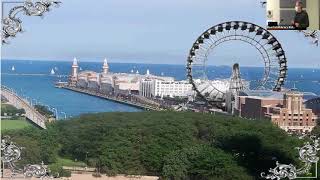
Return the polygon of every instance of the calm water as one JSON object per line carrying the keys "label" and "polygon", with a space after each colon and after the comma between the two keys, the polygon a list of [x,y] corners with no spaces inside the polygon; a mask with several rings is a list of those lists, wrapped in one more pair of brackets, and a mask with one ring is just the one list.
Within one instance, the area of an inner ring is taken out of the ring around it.
{"label": "calm water", "polygon": [[[71,62],[37,61],[27,61],[3,60],[1,69],[2,75],[2,84],[15,89],[19,94],[30,97],[32,98],[34,102],[38,101],[44,104],[57,108],[59,112],[64,112],[69,116],[74,116],[84,113],[103,112],[122,111],[126,112],[141,111],[140,109],[112,102],[98,98],[62,89],[54,88],[53,83],[59,80],[67,80],[64,78],[57,78],[59,77],[49,75],[51,69],[56,67],[56,75],[68,75],[71,71]],[[151,74],[159,75],[172,76],[178,80],[182,80],[186,79],[185,65],[166,65],[144,64],[133,64],[109,63],[110,71],[115,72],[129,72],[133,69],[135,73],[137,69],[142,75],[149,69]],[[286,82],[286,87],[291,88],[295,85],[299,90],[303,91],[312,92],[320,95],[320,69],[290,69],[288,73],[288,79]],[[216,67],[212,66],[208,68],[209,78],[225,78],[230,77],[231,69],[224,67]],[[244,66],[241,70],[243,78],[251,80],[260,79],[261,77],[261,68],[245,68]],[[88,70],[101,71],[102,62],[80,62],[79,65],[84,70]],[[13,75],[13,73],[20,74],[39,74],[37,75]],[[11,70],[12,66],[15,66],[15,72]]]}

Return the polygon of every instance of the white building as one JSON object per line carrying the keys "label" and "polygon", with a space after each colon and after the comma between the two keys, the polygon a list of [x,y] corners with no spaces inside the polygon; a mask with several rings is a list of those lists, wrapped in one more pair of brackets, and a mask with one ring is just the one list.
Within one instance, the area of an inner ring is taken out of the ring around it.
{"label": "white building", "polygon": [[185,81],[162,81],[156,80],[155,83],[155,96],[159,96],[161,97],[165,96],[176,97],[187,97],[192,91],[192,86],[189,82]]}
{"label": "white building", "polygon": [[155,95],[155,80],[151,79],[143,79],[140,81],[139,90],[139,94],[140,96],[149,97],[154,97]]}
{"label": "white building", "polygon": [[169,80],[149,79],[144,79],[140,82],[140,86],[139,93],[141,96],[150,97],[154,97],[158,96],[159,97],[167,97],[165,96],[174,97],[188,97],[188,95],[192,94],[192,86],[189,82],[185,81],[179,81]]}

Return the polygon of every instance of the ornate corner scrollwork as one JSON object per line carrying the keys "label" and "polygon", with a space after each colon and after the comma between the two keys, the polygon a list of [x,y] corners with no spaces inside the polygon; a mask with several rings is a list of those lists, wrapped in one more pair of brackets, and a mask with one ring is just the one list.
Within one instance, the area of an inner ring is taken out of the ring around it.
{"label": "ornate corner scrollwork", "polygon": [[19,12],[23,12],[25,15],[30,16],[43,16],[45,12],[46,12],[50,11],[50,7],[52,6],[59,7],[60,1],[46,0],[42,0],[34,3],[30,1],[25,1],[23,5],[13,7],[9,12],[8,17],[2,19],[2,33],[1,37],[2,41],[2,44],[8,43],[8,39],[11,38],[15,37],[17,33],[22,32],[22,21],[16,16]]}
{"label": "ornate corner scrollwork", "polygon": [[320,30],[305,30],[307,31],[302,31],[302,32],[306,38],[308,38],[312,40],[312,44],[316,44],[314,45],[319,46],[319,42]]}
{"label": "ornate corner scrollwork", "polygon": [[280,164],[277,160],[276,165],[276,167],[272,169],[269,170],[269,174],[266,175],[266,173],[261,173],[261,177],[265,178],[266,179],[275,179],[279,180],[283,178],[295,179],[297,177],[296,168],[291,164],[288,165],[284,164]]}
{"label": "ornate corner scrollwork", "polygon": [[[7,164],[11,173],[10,177],[14,177],[18,174],[23,174],[24,177],[35,177],[43,179],[49,177],[48,175],[49,171],[47,170],[47,166],[42,162],[39,166],[38,164],[28,165],[24,166],[23,169],[21,169],[17,168],[15,164],[21,157],[21,150],[23,149],[12,142],[9,136],[5,136],[1,141],[1,160],[4,165]],[[3,175],[4,166],[2,169],[2,173]]]}
{"label": "ornate corner scrollwork", "polygon": [[24,168],[24,173],[23,173],[25,177],[32,177],[43,178],[47,176],[47,171],[46,167],[43,162],[39,165],[35,164],[36,165],[26,165]]}
{"label": "ornate corner scrollwork", "polygon": [[265,179],[275,179],[279,180],[283,178],[294,179],[299,178],[298,175],[302,175],[310,172],[310,170],[312,166],[312,164],[317,164],[319,160],[319,157],[317,157],[317,152],[320,150],[319,145],[319,140],[320,138],[316,138],[315,136],[311,136],[312,143],[308,142],[307,141],[303,147],[297,147],[297,148],[299,152],[299,158],[304,164],[301,168],[297,169],[294,165],[290,164],[288,165],[284,164],[280,164],[277,160],[276,165],[276,167],[272,169],[269,169],[269,175],[264,172],[261,173],[261,177]]}
{"label": "ornate corner scrollwork", "polygon": [[260,0],[261,7],[264,8],[266,7],[267,1],[266,0],[262,0],[261,2]]}
{"label": "ornate corner scrollwork", "polygon": [[16,162],[19,160],[20,160],[21,153],[21,149],[23,149],[19,147],[12,142],[11,143],[10,138],[9,136],[5,136],[1,141],[1,161],[4,163],[8,164],[9,167],[12,173],[14,173],[17,171],[21,171],[16,168],[15,163]]}

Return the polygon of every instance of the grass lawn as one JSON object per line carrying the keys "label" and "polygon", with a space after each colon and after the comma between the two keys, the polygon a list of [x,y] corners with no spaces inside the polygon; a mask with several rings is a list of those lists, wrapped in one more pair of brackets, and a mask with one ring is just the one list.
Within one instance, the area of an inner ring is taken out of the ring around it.
{"label": "grass lawn", "polygon": [[5,130],[20,129],[30,126],[31,126],[33,125],[29,122],[25,120],[1,120],[1,130],[3,131]]}

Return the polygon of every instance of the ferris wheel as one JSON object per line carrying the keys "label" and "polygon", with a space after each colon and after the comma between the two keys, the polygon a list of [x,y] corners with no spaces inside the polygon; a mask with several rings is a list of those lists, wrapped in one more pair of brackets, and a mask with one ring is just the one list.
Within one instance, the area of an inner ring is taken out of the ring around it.
{"label": "ferris wheel", "polygon": [[[230,21],[215,25],[207,30],[199,36],[190,49],[187,61],[187,77],[198,95],[210,102],[219,102],[224,101],[226,97],[226,93],[230,87],[225,85],[218,81],[213,81],[213,79],[209,79],[208,70],[208,63],[214,64],[214,60],[209,58],[209,55],[213,53],[215,48],[226,42],[235,41],[243,42],[249,44],[257,50],[261,56],[262,71],[261,76],[255,80],[250,80],[249,83],[250,89],[269,89],[275,91],[280,91],[285,81],[287,74],[287,60],[281,44],[269,31],[260,26],[249,22],[237,21]],[[241,66],[241,62],[236,66]]]}

